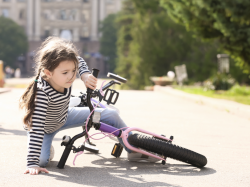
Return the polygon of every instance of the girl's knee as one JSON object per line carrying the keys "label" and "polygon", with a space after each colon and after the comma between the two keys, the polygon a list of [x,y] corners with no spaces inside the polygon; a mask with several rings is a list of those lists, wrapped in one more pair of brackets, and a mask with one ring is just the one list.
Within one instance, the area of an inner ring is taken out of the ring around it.
{"label": "girl's knee", "polygon": [[110,112],[110,116],[114,118],[118,118],[119,116],[118,112],[116,110],[112,109],[110,109],[109,114]]}
{"label": "girl's knee", "polygon": [[49,158],[41,157],[40,156],[39,166],[42,167],[46,167],[49,161]]}

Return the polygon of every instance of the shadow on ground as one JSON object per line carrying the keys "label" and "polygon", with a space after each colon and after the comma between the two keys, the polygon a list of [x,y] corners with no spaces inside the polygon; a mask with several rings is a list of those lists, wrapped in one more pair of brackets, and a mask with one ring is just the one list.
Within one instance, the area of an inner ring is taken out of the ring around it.
{"label": "shadow on ground", "polygon": [[199,176],[210,175],[216,173],[216,170],[206,167],[201,169],[185,164],[171,164],[161,165],[161,163],[134,162],[130,162],[123,158],[115,159],[117,158],[105,158],[99,155],[102,158],[91,162],[95,167],[86,166],[80,167],[71,167],[66,164],[65,169],[61,169],[55,168],[58,162],[52,161],[47,169],[54,173],[47,175],[61,181],[65,181],[79,184],[95,186],[131,186],[141,187],[150,186],[166,186],[181,187],[175,184],[179,183],[177,182],[174,184],[170,184],[166,182],[152,181],[152,179],[157,179],[157,175],[165,175],[164,177],[168,182],[167,178],[171,175],[184,176]]}
{"label": "shadow on ground", "polygon": [[[27,136],[27,133],[25,129],[23,130],[6,129],[5,129],[0,126],[0,135],[12,135],[23,136]],[[57,141],[61,141],[61,138],[55,138],[52,140]]]}
{"label": "shadow on ground", "polygon": [[25,130],[17,130],[9,129],[5,129],[0,126],[0,135],[15,135],[22,136],[26,136],[27,134]]}

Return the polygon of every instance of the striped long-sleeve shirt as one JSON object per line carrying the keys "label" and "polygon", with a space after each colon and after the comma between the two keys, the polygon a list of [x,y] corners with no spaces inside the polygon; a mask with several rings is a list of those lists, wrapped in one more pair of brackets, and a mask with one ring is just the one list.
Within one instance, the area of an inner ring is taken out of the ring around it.
{"label": "striped long-sleeve shirt", "polygon": [[[48,134],[54,132],[64,125],[67,119],[67,115],[69,104],[71,93],[71,88],[65,88],[63,94],[57,91],[46,81],[40,76],[37,85],[37,90],[35,102],[35,108],[32,117],[32,127],[28,134],[29,138],[28,147],[27,163],[27,167],[32,167],[39,166],[39,158],[41,153],[41,149],[43,142],[44,134],[46,133]],[[84,73],[89,72],[88,67],[85,61],[80,57],[78,57],[79,63],[79,71],[80,77]]]}

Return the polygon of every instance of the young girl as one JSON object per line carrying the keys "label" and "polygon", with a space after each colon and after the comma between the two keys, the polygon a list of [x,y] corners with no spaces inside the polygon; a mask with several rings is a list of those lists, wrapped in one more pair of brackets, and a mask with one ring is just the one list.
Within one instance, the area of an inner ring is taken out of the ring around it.
{"label": "young girl", "polygon": [[[31,82],[27,89],[20,99],[20,107],[26,109],[26,114],[23,121],[27,130],[28,142],[27,168],[24,173],[37,174],[42,171],[48,173],[48,171],[44,168],[49,162],[51,144],[54,137],[59,131],[75,127],[82,126],[86,120],[90,112],[88,107],[74,107],[69,110],[69,102],[71,94],[72,84],[76,77],[77,70],[86,87],[94,90],[97,85],[97,80],[90,72],[84,60],[78,56],[76,48],[69,42],[56,37],[50,37],[43,42],[38,52],[37,52],[35,61],[36,63],[37,74],[35,80]],[[107,109],[101,112],[101,120],[106,123],[111,125],[117,128],[121,128],[126,126],[115,110]],[[126,147],[125,148],[129,153],[130,151]]]}

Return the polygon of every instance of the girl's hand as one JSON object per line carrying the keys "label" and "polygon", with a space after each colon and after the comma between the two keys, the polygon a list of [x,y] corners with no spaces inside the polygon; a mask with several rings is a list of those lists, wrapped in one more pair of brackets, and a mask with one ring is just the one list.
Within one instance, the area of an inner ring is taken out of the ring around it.
{"label": "girl's hand", "polygon": [[97,85],[97,78],[92,75],[93,74],[86,73],[82,75],[81,78],[85,84],[86,87],[91,89],[94,90],[96,89]]}
{"label": "girl's hand", "polygon": [[27,168],[24,173],[25,174],[30,173],[32,175],[36,175],[40,173],[41,172],[49,173],[47,169],[38,167],[34,167],[30,168]]}

